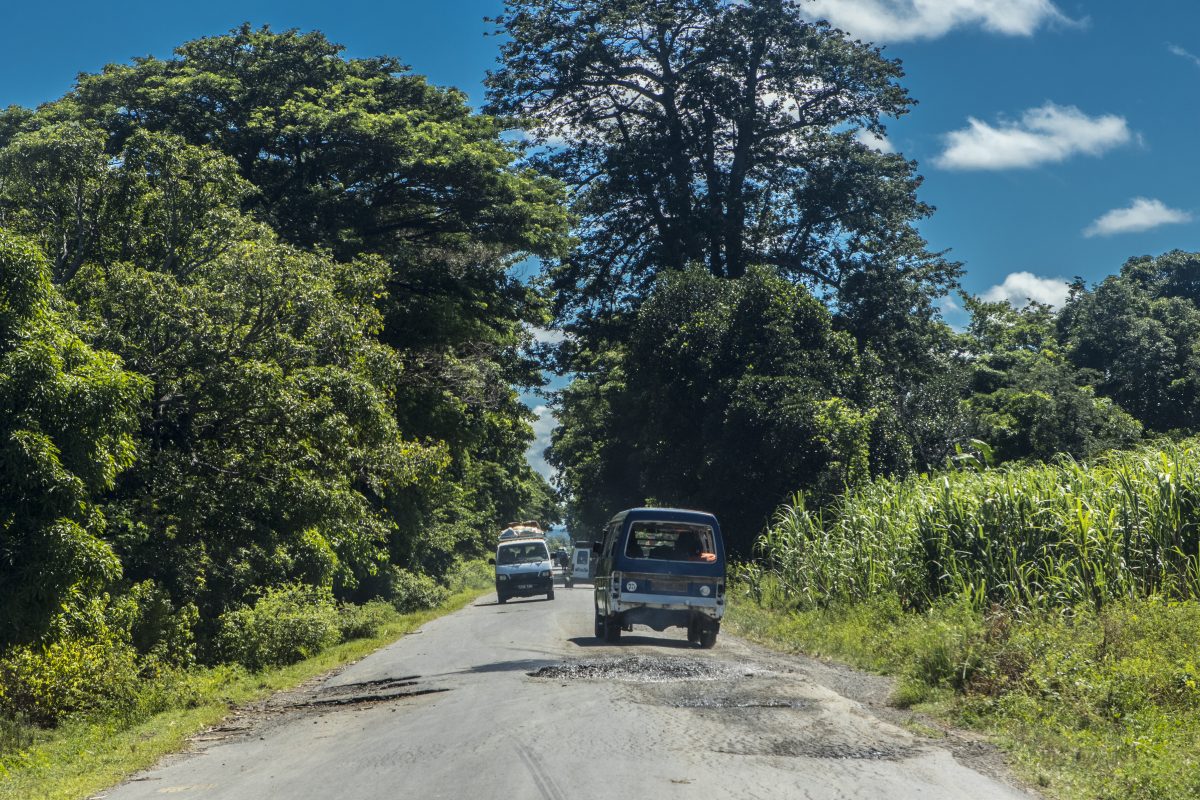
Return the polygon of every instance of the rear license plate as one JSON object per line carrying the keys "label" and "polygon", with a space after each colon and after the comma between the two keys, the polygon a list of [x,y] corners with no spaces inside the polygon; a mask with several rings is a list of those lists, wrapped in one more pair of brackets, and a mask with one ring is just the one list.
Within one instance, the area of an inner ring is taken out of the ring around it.
{"label": "rear license plate", "polygon": [[677,579],[660,579],[652,579],[651,585],[653,591],[661,593],[680,594],[688,594],[690,581],[685,579],[681,580]]}

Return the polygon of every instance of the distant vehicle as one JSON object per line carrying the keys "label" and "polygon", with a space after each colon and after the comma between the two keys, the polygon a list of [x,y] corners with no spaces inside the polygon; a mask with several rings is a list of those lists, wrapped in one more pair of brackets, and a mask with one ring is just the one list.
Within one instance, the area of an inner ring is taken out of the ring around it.
{"label": "distant vehicle", "polygon": [[573,581],[591,581],[593,576],[592,569],[595,562],[592,558],[592,549],[590,543],[577,543],[573,552],[571,565],[569,569]]}
{"label": "distant vehicle", "polygon": [[525,597],[545,594],[548,601],[554,599],[552,568],[549,551],[543,537],[532,535],[510,537],[499,542],[495,557],[488,560],[495,568],[495,583],[498,602],[502,604],[512,597]]}
{"label": "distant vehicle", "polygon": [[631,631],[634,624],[644,625],[660,632],[670,627],[686,627],[689,641],[705,648],[714,647],[725,608],[726,560],[719,524],[714,516],[705,512],[666,508],[634,508],[615,515],[606,526],[603,540],[592,545],[598,561],[594,578],[595,636],[614,643],[619,641],[622,630]]}
{"label": "distant vehicle", "polygon": [[567,588],[573,587],[573,576],[571,570],[571,556],[564,548],[558,548],[552,553],[553,573],[553,577],[557,579],[561,578],[563,585]]}

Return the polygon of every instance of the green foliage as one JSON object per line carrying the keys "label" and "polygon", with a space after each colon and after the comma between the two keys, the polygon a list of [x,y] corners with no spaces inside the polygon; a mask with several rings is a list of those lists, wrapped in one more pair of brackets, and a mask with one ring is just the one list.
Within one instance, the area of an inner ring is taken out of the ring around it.
{"label": "green foliage", "polygon": [[448,589],[452,594],[468,590],[488,589],[494,585],[494,568],[482,559],[460,562],[447,576],[446,583]]}
{"label": "green foliage", "polygon": [[1086,464],[1064,459],[1052,464],[986,470],[968,469],[874,482],[860,486],[818,513],[805,509],[802,497],[779,511],[774,525],[759,539],[758,548],[777,581],[771,601],[804,608],[894,594],[908,607],[924,608],[946,596],[969,596],[981,607],[997,602],[1009,608],[1102,607],[1120,600],[1158,594],[1179,598],[1200,598],[1200,543],[1195,519],[1200,512],[1200,458],[1195,440],[1128,452],[1113,452]]}
{"label": "green foliage", "polygon": [[121,575],[121,566],[109,543],[102,538],[106,520],[94,501],[134,459],[135,404],[145,398],[146,382],[123,369],[117,356],[90,348],[70,330],[71,321],[49,279],[49,267],[35,245],[0,228],[0,606],[0,645],[33,641],[44,633],[53,614],[76,592],[97,593]]}
{"label": "green foliage", "polygon": [[[890,275],[936,293],[953,281],[957,268],[926,250],[912,223],[932,210],[914,198],[920,180],[903,156],[881,153],[856,141],[855,130],[883,131],[883,119],[905,114],[912,102],[899,83],[901,67],[874,46],[849,39],[823,22],[804,21],[802,4],[776,1],[673,0],[666,2],[591,0],[567,5],[546,0],[510,0],[496,21],[507,38],[501,47],[501,68],[488,76],[490,109],[525,120],[537,142],[563,141],[539,162],[573,188],[572,208],[580,216],[579,245],[572,257],[551,273],[559,305],[568,320],[581,312],[607,317],[616,308],[637,307],[659,272],[701,264],[714,275],[738,279],[754,264],[764,264],[839,296],[846,305],[888,302]],[[912,308],[901,291],[890,315],[857,314],[856,319],[889,317],[902,323]],[[929,303],[917,297],[918,310]]]}
{"label": "green foliage", "polygon": [[253,671],[290,664],[307,658],[340,641],[343,636],[338,609],[329,590],[300,584],[290,584],[267,589],[252,605],[233,609],[222,614],[218,621],[216,647],[223,660],[238,663]]}
{"label": "green foliage", "polygon": [[386,596],[398,612],[407,613],[433,608],[445,601],[449,594],[448,590],[428,575],[401,569],[392,570],[389,579],[389,589]]}
{"label": "green foliage", "polygon": [[1047,460],[1062,452],[1080,459],[1107,449],[1130,446],[1141,438],[1141,424],[1106,397],[1096,397],[1087,372],[1080,372],[1065,356],[1055,335],[1055,319],[1049,307],[1034,303],[1018,311],[1005,302],[989,303],[966,297],[966,304],[973,317],[964,341],[974,357],[971,369],[970,396],[964,404],[973,417],[973,435],[991,444],[999,460],[1034,459]]}
{"label": "green foliage", "polygon": [[1200,274],[1200,254],[1173,251],[1157,257],[1144,256],[1128,260],[1118,275],[1110,276],[1091,290],[1077,284],[1058,322],[1071,362],[1088,371],[1099,395],[1110,398],[1150,430],[1195,432],[1200,426],[1200,291],[1196,291]]}
{"label": "green foliage", "polygon": [[340,604],[338,608],[338,622],[341,640],[346,641],[361,638],[368,638],[376,636],[386,623],[395,618],[396,611],[392,604],[378,599],[361,605],[349,603]]}
{"label": "green foliage", "polygon": [[[138,141],[171,141],[181,153],[204,152],[236,179],[191,183],[183,198],[211,198],[223,191],[216,215],[220,220],[239,209],[291,247],[327,252],[343,268],[342,283],[355,284],[356,307],[373,306],[358,317],[390,352],[365,358],[388,411],[407,440],[436,447],[421,480],[371,490],[390,517],[387,550],[392,561],[439,574],[460,555],[480,553],[482,532],[513,516],[533,496],[531,471],[524,461],[531,419],[512,385],[540,385],[540,373],[525,347],[531,342],[526,324],[544,324],[542,300],[508,272],[510,266],[530,254],[554,256],[564,249],[567,218],[560,184],[517,163],[521,148],[500,136],[507,122],[471,111],[462,92],[431,85],[392,57],[349,58],[320,32],[274,31],[243,26],[226,34],[186,42],[169,59],[146,58],[81,77],[74,91],[21,124],[28,130],[67,124],[105,132],[108,156],[138,148]],[[185,206],[175,218],[227,245],[248,237],[201,220],[199,210]],[[345,591],[367,596],[353,585],[369,578],[375,567],[359,564],[340,576]],[[269,307],[306,312],[321,305],[276,297]],[[324,331],[330,345],[352,344],[342,331]],[[257,320],[257,309],[233,306],[237,319]],[[131,222],[145,216],[138,201],[135,214],[115,215]],[[347,534],[318,527],[323,536],[341,539]],[[378,539],[381,529],[373,524],[366,539]]]}
{"label": "green foliage", "polygon": [[[774,645],[835,658],[898,677],[892,702],[904,706],[921,703],[997,735],[1015,756],[1022,771],[1048,788],[1054,797],[1159,800],[1193,798],[1200,784],[1200,766],[1195,749],[1200,707],[1200,602],[1168,602],[1158,598],[1122,600],[1098,612],[1085,608],[1015,614],[1000,608],[980,610],[969,597],[946,598],[922,613],[905,612],[897,596],[883,593],[867,600],[787,613],[767,611],[746,594],[733,598],[727,623],[737,632]],[[744,582],[733,590],[741,594],[751,587]]]}
{"label": "green foliage", "polygon": [[0,713],[10,717],[22,717],[38,725],[53,726],[67,716],[100,710],[117,711],[132,706],[141,683],[136,650],[118,636],[109,635],[100,637],[72,638],[40,646],[25,645],[12,648],[0,662]]}
{"label": "green foliage", "polygon": [[616,509],[642,504],[650,496],[658,503],[704,508],[719,515],[730,549],[745,554],[777,505],[798,484],[830,496],[868,475],[872,450],[882,437],[875,426],[888,412],[869,407],[870,395],[862,386],[859,359],[851,337],[834,329],[830,312],[804,289],[763,268],[753,268],[739,281],[726,281],[698,269],[664,275],[634,318],[629,345],[606,355],[595,375],[583,376],[561,394],[560,422],[550,454],[575,510],[572,531],[597,530]]}

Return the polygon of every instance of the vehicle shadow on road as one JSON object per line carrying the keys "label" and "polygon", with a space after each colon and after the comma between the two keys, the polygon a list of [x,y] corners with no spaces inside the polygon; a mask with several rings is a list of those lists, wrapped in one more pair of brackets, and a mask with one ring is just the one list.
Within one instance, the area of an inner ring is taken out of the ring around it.
{"label": "vehicle shadow on road", "polygon": [[621,639],[619,644],[611,644],[598,637],[590,636],[573,637],[567,641],[581,648],[610,647],[617,647],[629,645],[667,649],[697,649],[694,644],[685,640],[632,635],[626,634]]}
{"label": "vehicle shadow on road", "polygon": [[509,600],[504,605],[495,600],[487,601],[478,601],[472,604],[475,607],[481,607],[507,605],[518,605],[523,603],[536,602],[549,602],[543,597],[532,597],[528,598],[513,598]]}
{"label": "vehicle shadow on road", "polygon": [[558,663],[559,659],[514,659],[516,660],[500,661],[476,665],[458,672],[469,674],[491,673],[517,671],[531,672],[546,666]]}

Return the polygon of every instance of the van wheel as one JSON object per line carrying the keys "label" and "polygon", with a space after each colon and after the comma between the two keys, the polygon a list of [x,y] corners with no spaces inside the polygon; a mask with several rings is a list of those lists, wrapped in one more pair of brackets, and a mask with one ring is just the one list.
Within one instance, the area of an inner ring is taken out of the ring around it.
{"label": "van wheel", "polygon": [[509,598],[503,594],[497,593],[497,599],[499,604],[505,604]]}
{"label": "van wheel", "polygon": [[605,630],[604,617],[598,612],[596,611],[594,623],[594,634],[597,639],[605,639]]}
{"label": "van wheel", "polygon": [[553,589],[552,589],[548,592],[546,597],[548,601],[550,601],[554,600],[555,595]]}
{"label": "van wheel", "polygon": [[606,642],[612,643],[616,643],[620,641],[621,633],[621,623],[619,618],[615,615],[610,615],[604,621],[605,633],[604,638]]}
{"label": "van wheel", "polygon": [[701,648],[706,649],[710,649],[714,647],[719,630],[719,623],[714,622],[705,625],[700,629],[699,636],[699,643]]}

